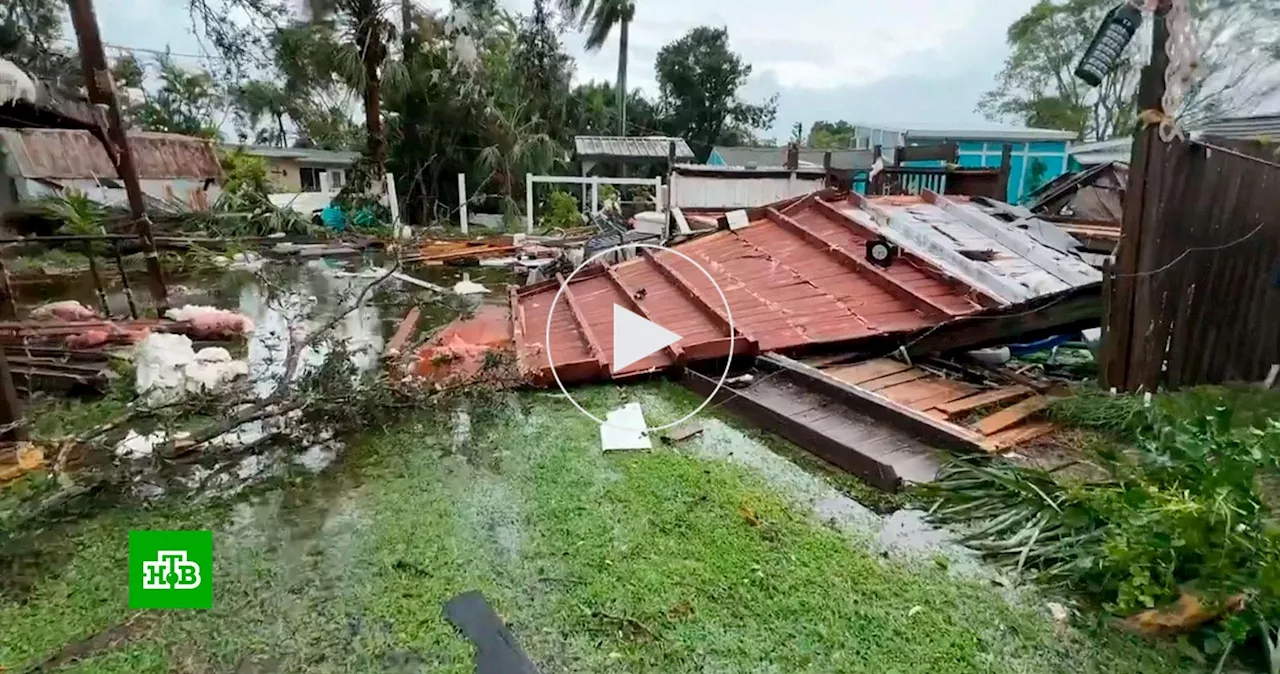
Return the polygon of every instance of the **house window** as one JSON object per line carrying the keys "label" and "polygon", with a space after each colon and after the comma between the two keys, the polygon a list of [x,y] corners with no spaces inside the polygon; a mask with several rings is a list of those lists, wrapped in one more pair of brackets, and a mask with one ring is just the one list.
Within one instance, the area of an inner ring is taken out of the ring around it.
{"label": "house window", "polygon": [[320,177],[321,169],[306,167],[301,167],[299,171],[301,190],[303,192],[320,192]]}
{"label": "house window", "polygon": [[[320,192],[322,187],[321,177],[327,169],[303,167],[300,171],[301,192]],[[345,170],[327,170],[330,181],[330,189],[336,192],[344,186],[346,181]]]}

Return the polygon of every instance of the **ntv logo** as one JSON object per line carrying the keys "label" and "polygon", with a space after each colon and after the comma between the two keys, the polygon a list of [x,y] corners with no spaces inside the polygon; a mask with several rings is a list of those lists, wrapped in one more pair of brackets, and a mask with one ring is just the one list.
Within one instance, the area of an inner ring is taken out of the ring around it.
{"label": "ntv logo", "polygon": [[157,561],[143,561],[143,590],[186,590],[198,588],[201,582],[200,567],[194,562],[187,561],[187,551],[159,551]]}
{"label": "ntv logo", "polygon": [[211,609],[214,578],[212,531],[145,531],[135,530],[129,532],[129,607],[133,609]]}

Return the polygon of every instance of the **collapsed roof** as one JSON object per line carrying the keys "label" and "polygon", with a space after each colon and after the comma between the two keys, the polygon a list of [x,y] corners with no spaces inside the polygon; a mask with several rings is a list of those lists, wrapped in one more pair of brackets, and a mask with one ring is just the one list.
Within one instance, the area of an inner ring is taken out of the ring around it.
{"label": "collapsed roof", "polygon": [[[854,344],[867,339],[913,333],[978,313],[1101,282],[1101,274],[1074,255],[1075,241],[1052,226],[1004,204],[926,193],[922,196],[865,198],[855,193],[838,198],[823,193],[749,212],[748,224],[696,238],[672,247],[704,268],[723,292],[730,311],[726,311],[712,280],[675,252],[642,250],[639,256],[615,265],[599,265],[580,271],[565,287],[552,315],[552,303],[565,277],[512,291],[511,328],[521,369],[546,383],[551,377],[547,332],[550,323],[550,350],[560,379],[567,383],[604,377],[625,378],[688,362],[745,354]],[[611,372],[614,303],[683,336],[680,341],[616,372]],[[868,243],[886,240],[900,248],[900,254],[884,267],[869,260]]]}

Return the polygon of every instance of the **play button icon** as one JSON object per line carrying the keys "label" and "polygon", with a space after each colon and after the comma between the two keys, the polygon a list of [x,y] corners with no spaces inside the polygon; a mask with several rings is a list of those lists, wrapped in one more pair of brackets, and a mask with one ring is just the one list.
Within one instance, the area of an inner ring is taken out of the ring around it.
{"label": "play button icon", "polygon": [[681,340],[681,336],[614,303],[613,308],[613,356],[612,371],[616,373],[647,356]]}

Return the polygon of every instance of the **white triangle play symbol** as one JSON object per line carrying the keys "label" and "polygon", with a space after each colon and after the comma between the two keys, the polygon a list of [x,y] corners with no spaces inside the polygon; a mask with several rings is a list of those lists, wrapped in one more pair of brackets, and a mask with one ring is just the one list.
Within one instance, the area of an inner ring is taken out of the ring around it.
{"label": "white triangle play symbol", "polygon": [[613,354],[612,371],[615,373],[655,352],[681,340],[681,336],[614,303],[613,308]]}

